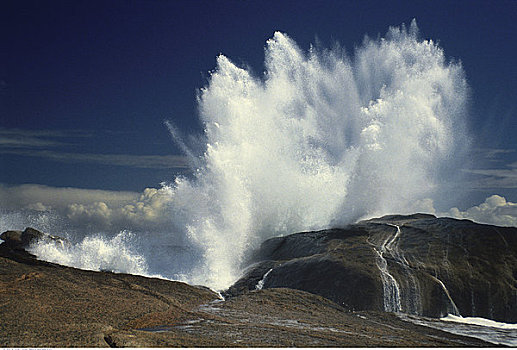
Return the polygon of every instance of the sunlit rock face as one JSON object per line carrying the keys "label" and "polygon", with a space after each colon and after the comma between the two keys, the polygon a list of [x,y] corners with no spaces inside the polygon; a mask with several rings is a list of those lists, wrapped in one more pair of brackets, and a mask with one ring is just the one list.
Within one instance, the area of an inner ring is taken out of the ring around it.
{"label": "sunlit rock face", "polygon": [[253,289],[287,287],[308,291],[328,298],[351,310],[374,310],[396,312],[435,317],[451,314],[466,316],[478,316],[508,322],[517,322],[517,228],[501,227],[477,224],[471,221],[435,217],[424,213],[406,216],[395,215],[364,221],[342,228],[295,234],[266,240],[250,259],[251,266],[245,275],[227,291],[227,295],[237,295]]}

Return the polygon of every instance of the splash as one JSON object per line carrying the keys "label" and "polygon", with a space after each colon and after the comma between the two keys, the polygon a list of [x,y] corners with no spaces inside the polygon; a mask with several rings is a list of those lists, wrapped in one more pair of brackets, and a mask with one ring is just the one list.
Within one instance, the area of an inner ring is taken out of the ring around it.
{"label": "splash", "polygon": [[29,251],[39,257],[45,257],[46,261],[53,262],[86,270],[103,271],[121,272],[139,275],[149,275],[145,259],[133,249],[132,236],[131,232],[123,231],[110,239],[100,235],[96,236],[87,236],[80,242],[75,244],[65,241],[54,242],[52,241],[41,241],[34,244],[29,248]]}
{"label": "splash", "polygon": [[[148,191],[133,204],[124,202],[123,207],[115,210],[105,206],[76,206],[66,213],[68,221],[85,218],[88,225],[95,214],[118,227],[125,222],[138,238],[138,245],[125,234],[113,236],[113,232],[70,240],[78,242],[66,247],[42,245],[32,250],[39,258],[81,268],[163,276],[220,289],[228,287],[240,276],[249,252],[269,237],[344,225],[365,218],[395,213],[404,214],[421,210],[416,204],[440,201],[443,206],[456,204],[449,192],[459,181],[459,168],[464,167],[469,143],[465,125],[467,86],[461,65],[447,60],[442,49],[432,41],[420,39],[415,21],[408,27],[390,28],[385,38],[367,39],[349,56],[340,48],[330,50],[314,47],[305,52],[285,34],[277,32],[265,45],[265,73],[259,78],[221,54],[206,86],[199,93],[199,113],[205,132],[198,137],[182,138],[179,128],[167,121],[172,137],[190,160],[193,171],[192,177],[177,177],[174,182],[155,192]],[[58,235],[71,230],[65,225],[57,228],[48,215],[38,214],[39,228]],[[12,228],[10,216],[5,224]]]}
{"label": "splash", "polygon": [[204,127],[203,150],[189,149],[169,123],[174,138],[190,157],[195,170],[193,179],[176,178],[171,196],[173,219],[201,253],[201,262],[191,272],[191,282],[208,285],[217,289],[226,287],[238,277],[247,252],[269,237],[300,231],[341,225],[366,217],[391,213],[407,213],[414,210],[413,203],[426,198],[444,198],[458,172],[458,165],[463,163],[467,141],[464,122],[467,88],[461,64],[447,61],[442,50],[432,40],[420,40],[417,26],[414,20],[410,27],[391,28],[385,38],[364,41],[351,58],[340,49],[328,50],[312,47],[305,53],[285,34],[278,32],[268,41],[265,50],[265,71],[263,77],[255,77],[245,69],[238,67],[223,55],[217,56],[217,66],[199,97],[199,110]]}

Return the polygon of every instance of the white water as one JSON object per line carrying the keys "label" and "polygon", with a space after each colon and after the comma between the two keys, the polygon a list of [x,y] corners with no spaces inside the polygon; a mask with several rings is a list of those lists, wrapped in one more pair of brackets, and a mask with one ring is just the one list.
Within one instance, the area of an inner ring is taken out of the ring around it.
{"label": "white water", "polygon": [[477,317],[461,317],[452,315],[439,319],[434,319],[404,314],[398,314],[398,317],[406,321],[455,334],[476,338],[486,341],[495,345],[504,345],[512,347],[517,347],[517,324],[510,324]]}
{"label": "white water", "polygon": [[387,262],[384,255],[388,246],[389,248],[397,238],[400,233],[401,232],[397,229],[396,233],[392,236],[388,236],[378,247],[372,244],[373,248],[377,255],[376,264],[379,269],[383,286],[383,302],[384,310],[388,312],[398,312],[402,311],[400,292],[399,284],[394,277],[389,271]]}
{"label": "white water", "polygon": [[63,242],[40,242],[31,246],[28,250],[37,256],[45,256],[47,261],[58,263],[63,265],[76,267],[81,269],[98,271],[105,270],[116,272],[122,272],[139,275],[149,275],[145,259],[131,248],[131,233],[124,231],[110,239],[106,238],[99,235],[86,237],[80,242],[76,244],[63,244]]}
{"label": "white water", "polygon": [[[402,234],[402,230],[399,225],[389,224],[388,225],[396,228],[396,232],[392,239],[386,244],[386,249],[396,262],[402,266],[404,270],[406,283],[408,284],[405,290],[406,295],[400,297],[401,308],[399,311],[418,315],[422,314],[422,305],[420,291],[420,286],[417,277],[414,275],[413,270],[406,258],[404,254],[400,249],[400,238]],[[402,307],[402,301],[404,301],[404,305]]]}
{"label": "white water", "polygon": [[[388,312],[402,312],[417,315],[421,315],[422,308],[419,283],[417,278],[413,274],[412,269],[404,255],[399,248],[399,244],[402,231],[400,225],[391,224],[387,224],[397,229],[396,232],[392,235],[385,238],[381,243],[376,245],[369,240],[368,241],[377,255],[376,264],[379,269],[383,286],[383,300],[384,310]],[[400,285],[394,276],[390,273],[386,257],[388,255],[403,268],[406,275],[405,280],[408,284],[405,290],[406,295],[402,296]],[[440,285],[449,302],[448,311],[457,317],[461,317],[460,313],[448,290],[443,282],[435,276],[430,277]],[[404,307],[401,303],[404,302]]]}
{"label": "white water", "polygon": [[[144,253],[130,252],[137,258],[141,253],[154,272],[169,276],[182,272],[190,283],[207,285],[215,289],[226,288],[240,276],[245,255],[268,237],[345,224],[367,216],[415,212],[415,203],[425,198],[447,200],[451,181],[459,175],[459,168],[465,164],[466,133],[464,124],[467,89],[463,71],[459,64],[448,62],[442,50],[432,41],[419,39],[417,25],[413,22],[410,28],[391,28],[385,38],[365,41],[348,57],[342,49],[326,50],[312,47],[305,53],[285,34],[277,32],[265,45],[265,73],[254,77],[248,70],[238,67],[223,55],[217,56],[217,66],[199,96],[199,110],[204,132],[194,143],[202,147],[190,147],[172,123],[168,123],[172,136],[192,162],[193,178],[178,177],[169,187],[170,234],[149,235]],[[187,261],[185,255],[159,254],[171,241],[181,241],[189,252]],[[78,258],[61,256],[56,262],[76,264]],[[45,259],[59,254],[39,250],[38,257]],[[89,254],[90,249],[77,249],[72,254]],[[117,267],[121,262],[111,259]]]}
{"label": "white water", "polygon": [[[463,317],[450,314],[444,317],[439,320],[445,321],[461,323],[476,325],[487,327],[497,328],[504,329],[512,329],[517,330],[517,324],[513,324],[505,323],[479,317]],[[515,335],[517,339],[517,332]]]}
{"label": "white water", "polygon": [[204,141],[207,149],[192,163],[200,165],[193,180],[177,179],[175,185],[173,219],[184,222],[189,238],[203,250],[204,262],[192,275],[194,281],[223,288],[238,278],[245,253],[270,236],[346,223],[368,215],[411,211],[411,205],[417,200],[439,194],[443,187],[443,173],[452,174],[451,161],[461,156],[466,85],[461,67],[446,62],[442,50],[432,42],[418,39],[416,24],[412,23],[411,30],[392,28],[384,40],[366,41],[350,59],[340,51],[320,51],[312,47],[306,54],[286,35],[278,32],[266,44],[266,71],[263,77],[254,77],[247,70],[237,67],[225,56],[219,56],[208,86],[202,90],[199,99],[200,114],[205,127]]}
{"label": "white water", "polygon": [[434,276],[431,276],[441,287],[448,299],[450,303],[450,305],[448,305],[452,308],[451,312],[453,313],[453,315],[461,317],[461,315],[457,307],[444,283],[441,280]]}
{"label": "white water", "polygon": [[267,277],[271,273],[273,269],[269,269],[263,276],[261,280],[259,280],[256,286],[256,290],[261,290],[263,287]]}

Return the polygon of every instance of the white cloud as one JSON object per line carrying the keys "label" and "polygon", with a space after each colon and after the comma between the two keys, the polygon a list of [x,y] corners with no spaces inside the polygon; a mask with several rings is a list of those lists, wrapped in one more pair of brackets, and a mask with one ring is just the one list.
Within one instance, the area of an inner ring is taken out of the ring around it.
{"label": "white cloud", "polygon": [[27,210],[28,209],[41,212],[48,211],[52,209],[50,207],[46,207],[43,203],[39,202],[35,203],[32,203],[27,206]]}
{"label": "white cloud", "polygon": [[46,147],[63,145],[63,144],[55,141],[45,140],[37,138],[31,137],[24,137],[4,136],[0,135],[0,147],[26,148],[39,147]]}
{"label": "white cloud", "polygon": [[469,208],[462,211],[456,207],[454,207],[444,212],[437,211],[434,206],[433,200],[428,198],[414,202],[409,208],[407,214],[419,212],[433,214],[439,217],[450,217],[460,219],[468,219],[478,223],[490,224],[500,226],[512,226],[517,227],[517,203],[513,203],[508,201],[502,196],[494,194],[486,198],[484,202],[478,205]]}
{"label": "white cloud", "polygon": [[434,205],[433,200],[429,198],[425,198],[425,199],[418,200],[413,203],[412,204],[407,212],[408,214],[420,212],[418,213],[430,213],[435,214],[436,212]]}
{"label": "white cloud", "polygon": [[515,154],[517,151],[513,149],[488,148],[475,148],[472,150],[476,159],[481,159],[487,161],[500,163],[505,159],[500,157],[509,154]]}
{"label": "white cloud", "polygon": [[480,168],[466,169],[462,170],[467,174],[471,174],[471,179],[468,184],[468,187],[475,189],[500,189],[511,188],[509,189],[517,188],[517,162],[513,160],[517,151],[513,149],[475,149],[474,152],[476,159],[480,160],[483,164]]}
{"label": "white cloud", "polygon": [[73,203],[87,205],[96,202],[105,202],[112,206],[118,206],[123,205],[138,198],[139,194],[135,192],[123,191],[113,191],[71,188],[66,187],[61,188],[32,184],[27,184],[16,186],[6,186],[0,184],[0,208],[12,210],[37,209],[36,206],[43,210],[52,209],[61,211]]}
{"label": "white cloud", "polygon": [[0,137],[12,137],[21,138],[25,137],[44,138],[55,138],[84,137],[88,137],[92,136],[92,133],[84,130],[62,130],[28,129],[10,128],[6,128],[0,127]]}
{"label": "white cloud", "polygon": [[96,224],[102,226],[109,227],[112,223],[113,209],[109,208],[107,204],[103,202],[97,202],[87,205],[78,204],[74,203],[68,206],[67,211],[68,211],[67,216],[72,222],[76,222],[86,221],[84,222],[91,225]]}
{"label": "white cloud", "polygon": [[41,148],[61,146],[65,146],[68,144],[61,141],[61,139],[68,139],[82,137],[89,137],[92,135],[86,131],[76,130],[56,130],[28,129],[4,128],[0,127],[0,148]]}
{"label": "white cloud", "polygon": [[[0,184],[0,209],[11,214],[1,216],[0,229],[21,229],[31,225],[51,233],[58,234],[63,230],[70,230],[87,234],[98,232],[111,232],[116,233],[123,230],[174,232],[170,205],[173,200],[172,189],[166,186],[159,188],[147,188],[142,192],[111,191],[70,188],[60,188],[38,185],[5,186]],[[464,210],[454,207],[445,212],[437,212],[431,199],[424,199],[416,202],[408,209],[408,213],[421,212],[461,219],[470,219],[476,222],[505,226],[517,226],[517,203],[513,203],[498,195],[491,195],[483,203]]]}
{"label": "white cloud", "polygon": [[[58,226],[65,226],[79,231],[116,232],[126,229],[141,229],[152,230],[167,227],[170,223],[170,216],[167,212],[168,205],[171,201],[171,191],[169,187],[155,188],[146,188],[142,193],[132,192],[95,190],[71,188],[60,188],[38,185],[24,185],[8,187],[0,184],[0,209],[14,212],[29,211],[42,213],[52,213],[54,220],[61,221]],[[7,227],[3,229],[23,229],[23,227]],[[52,230],[52,225],[47,225],[46,230]]]}
{"label": "white cloud", "polygon": [[170,217],[166,211],[168,205],[171,201],[170,188],[164,187],[159,189],[153,188],[147,188],[138,197],[126,203],[106,203],[106,201],[99,201],[87,204],[81,204],[73,203],[67,206],[64,213],[69,220],[75,224],[84,225],[93,225],[105,229],[141,229],[145,228],[150,229],[154,229],[168,225]]}
{"label": "white cloud", "polygon": [[480,177],[469,182],[469,187],[473,189],[510,189],[517,188],[517,169],[516,167],[508,169],[475,169],[466,170],[464,171]]}
{"label": "white cloud", "polygon": [[497,195],[492,195],[485,200],[482,204],[469,208],[464,211],[462,211],[455,207],[451,209],[444,215],[462,219],[470,219],[476,222],[491,224],[502,226],[513,226],[517,227],[517,203],[508,202],[504,197]]}

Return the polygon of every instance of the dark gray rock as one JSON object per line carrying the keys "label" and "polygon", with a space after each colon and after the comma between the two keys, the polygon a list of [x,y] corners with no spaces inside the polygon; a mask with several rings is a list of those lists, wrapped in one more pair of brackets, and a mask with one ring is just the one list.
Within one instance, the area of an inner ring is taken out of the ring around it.
{"label": "dark gray rock", "polygon": [[14,230],[5,231],[0,235],[0,239],[2,239],[6,245],[12,249],[17,249],[21,250],[26,249],[32,244],[40,240],[57,242],[65,244],[66,240],[60,237],[47,234],[33,228],[27,227],[24,231]]}
{"label": "dark gray rock", "polygon": [[3,241],[0,245],[0,256],[12,258],[17,261],[32,264],[37,264],[44,263],[37,260],[35,256],[27,251],[32,244],[37,244],[38,241],[49,242],[63,246],[64,245],[70,245],[69,241],[61,237],[47,234],[30,227],[27,227],[24,231],[14,230],[4,231],[0,236]]}
{"label": "dark gray rock", "polygon": [[5,245],[12,249],[24,250],[28,248],[30,245],[35,243],[40,240],[53,242],[61,244],[68,244],[67,240],[63,238],[57,236],[49,235],[28,226],[24,231],[15,230],[11,230],[3,232],[0,237],[4,242]]}
{"label": "dark gray rock", "polygon": [[38,230],[28,227],[23,231],[7,231],[1,234],[0,239],[4,240],[6,245],[12,248],[19,249],[23,249],[27,248],[30,244],[32,242],[42,238],[46,235]]}
{"label": "dark gray rock", "polygon": [[250,260],[252,265],[238,282],[226,291],[227,296],[235,296],[257,288],[259,281],[262,288],[287,287],[306,291],[323,296],[350,310],[395,311],[438,318],[449,313],[465,316],[478,316],[508,322],[517,322],[517,228],[512,228],[478,224],[468,220],[441,218],[426,214],[415,214],[410,216],[394,215],[363,221],[345,228],[295,234],[271,239],[264,242],[259,250],[253,254]]}

